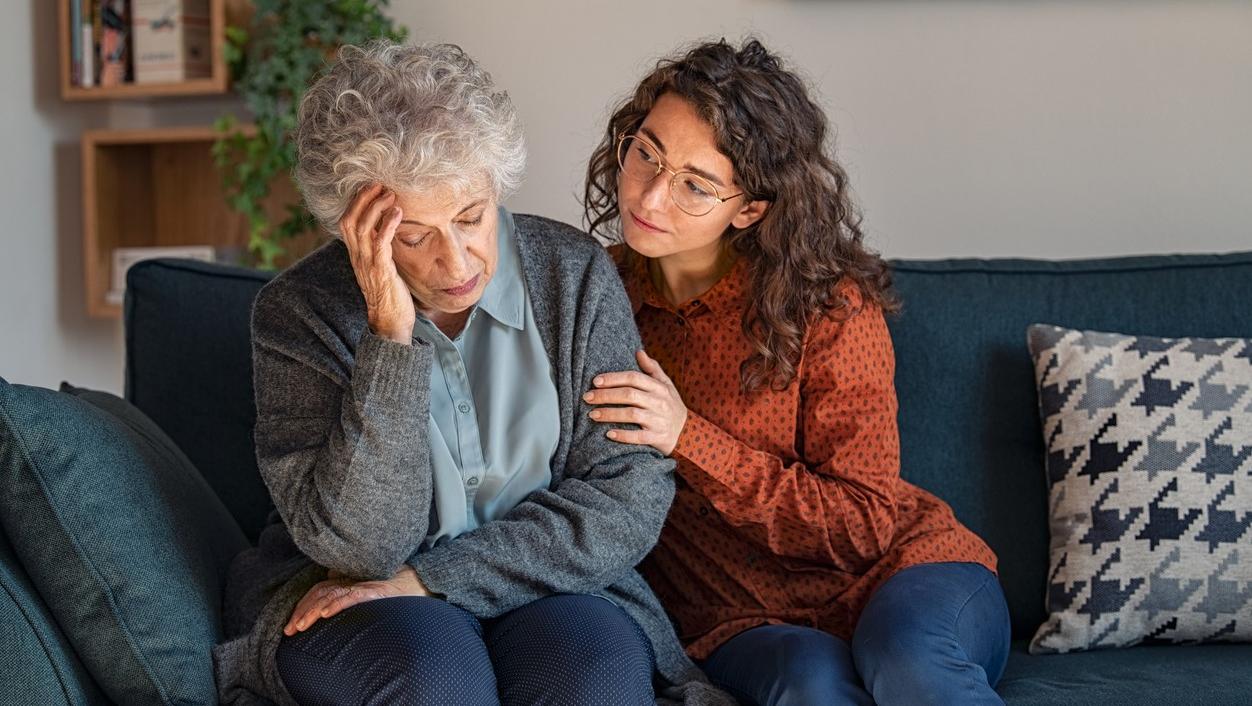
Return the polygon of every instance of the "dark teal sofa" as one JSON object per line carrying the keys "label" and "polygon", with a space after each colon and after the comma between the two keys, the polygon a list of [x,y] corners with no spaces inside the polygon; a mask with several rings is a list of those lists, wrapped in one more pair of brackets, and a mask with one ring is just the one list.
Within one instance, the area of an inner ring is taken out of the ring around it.
{"label": "dark teal sofa", "polygon": [[[904,311],[890,322],[896,352],[904,476],[950,501],[959,518],[984,537],[1000,557],[1001,577],[1012,613],[1015,647],[999,690],[1008,704],[1209,705],[1252,703],[1252,645],[1157,646],[1057,656],[1029,656],[1024,645],[1042,620],[1048,543],[1044,457],[1025,330],[1033,322],[1155,336],[1252,337],[1252,252],[1222,255],[1162,256],[1078,261],[977,260],[899,261],[894,263]],[[165,259],[141,263],[130,270],[126,307],[126,398],[158,424],[188,456],[249,538],[255,538],[272,507],[256,469],[251,440],[253,410],[248,328],[250,302],[269,276],[249,270]],[[70,646],[40,619],[39,595],[31,595],[22,567],[0,541],[0,614],[11,651],[0,655],[0,699],[21,697],[23,703],[82,703],[84,694],[98,694],[82,669],[68,667]]]}
{"label": "dark teal sofa", "polygon": [[1220,255],[1155,256],[1073,261],[987,260],[895,261],[896,283],[905,307],[901,315],[889,323],[896,351],[903,476],[949,501],[959,518],[985,538],[999,557],[1000,576],[1010,607],[1015,645],[998,690],[1010,705],[1061,704],[1108,706],[1252,704],[1252,645],[1157,646],[1050,656],[1031,656],[1025,646],[1043,619],[1049,541],[1043,443],[1038,416],[1033,367],[1025,345],[1025,328],[1036,321],[1081,329],[1170,337],[1252,337],[1252,252]]}

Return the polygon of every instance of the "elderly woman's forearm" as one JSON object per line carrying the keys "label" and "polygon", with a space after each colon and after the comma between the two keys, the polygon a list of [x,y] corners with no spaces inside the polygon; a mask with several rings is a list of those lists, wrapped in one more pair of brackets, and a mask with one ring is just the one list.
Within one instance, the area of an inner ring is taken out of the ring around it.
{"label": "elderly woman's forearm", "polygon": [[424,538],[427,530],[431,489],[429,467],[428,411],[429,347],[394,344],[367,333],[361,340],[350,377],[338,381],[294,363],[292,357],[258,344],[253,361],[257,368],[258,412],[256,439],[260,469],[295,544],[317,563],[357,578],[385,578],[393,574]]}
{"label": "elderly woman's forearm", "polygon": [[481,618],[494,617],[546,595],[558,593],[594,593],[613,583],[635,566],[655,544],[674,493],[673,462],[650,453],[619,454],[616,458],[598,458],[583,478],[569,478],[552,490],[537,491],[503,518],[408,559],[428,589]]}
{"label": "elderly woman's forearm", "polygon": [[[373,462],[344,462],[341,455],[333,453],[291,455],[266,465],[270,476],[305,476],[300,480],[289,484],[274,498],[293,541],[302,552],[319,564],[353,578],[376,579],[389,577],[414,550],[426,532],[426,514],[414,511],[420,493],[384,493],[383,489],[419,485],[413,473],[373,473]],[[366,451],[360,457],[370,457],[378,454]]]}

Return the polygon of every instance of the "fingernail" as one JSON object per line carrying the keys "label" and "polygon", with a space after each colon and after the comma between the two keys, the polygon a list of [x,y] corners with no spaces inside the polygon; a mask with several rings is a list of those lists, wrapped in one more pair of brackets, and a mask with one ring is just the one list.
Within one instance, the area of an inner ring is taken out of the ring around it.
{"label": "fingernail", "polygon": [[593,383],[597,386],[599,386],[603,384],[603,378],[601,377],[598,377],[594,378]]}
{"label": "fingernail", "polygon": [[590,392],[584,394],[583,399],[588,402],[592,401],[594,397],[594,394]]}
{"label": "fingernail", "polygon": [[600,411],[596,410],[598,411],[593,411],[589,413],[589,416],[593,419],[599,419],[601,415]]}
{"label": "fingernail", "polygon": [[617,432],[615,431],[611,431],[607,432],[607,437],[611,439],[616,439],[617,437]]}

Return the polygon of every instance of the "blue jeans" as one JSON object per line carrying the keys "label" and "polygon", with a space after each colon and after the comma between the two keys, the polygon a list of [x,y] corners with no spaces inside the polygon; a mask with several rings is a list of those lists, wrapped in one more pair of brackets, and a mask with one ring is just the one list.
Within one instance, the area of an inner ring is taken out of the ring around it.
{"label": "blue jeans", "polygon": [[851,643],[816,629],[790,625],[769,625],[746,630],[719,647],[703,665],[711,679],[748,705],[766,706],[873,705],[965,705],[1004,704],[993,688],[1003,674],[1010,643],[1009,615],[1003,593],[995,574],[980,565],[968,563],[937,563],[912,566],[891,577],[872,595],[856,627]]}
{"label": "blue jeans", "polygon": [[496,619],[481,622],[462,609],[435,598],[399,597],[363,602],[280,641],[277,656],[279,674],[292,697],[303,706],[330,704],[389,704],[481,706],[512,705],[582,706],[591,703],[618,706],[651,706],[654,702],[652,683],[654,660],[651,645],[637,624],[620,608],[604,598],[585,595],[556,595],[532,602]]}

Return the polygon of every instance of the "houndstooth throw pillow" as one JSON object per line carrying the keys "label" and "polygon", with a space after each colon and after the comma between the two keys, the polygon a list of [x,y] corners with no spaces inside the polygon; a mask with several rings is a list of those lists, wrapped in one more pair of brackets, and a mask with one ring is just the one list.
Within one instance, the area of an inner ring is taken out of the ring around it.
{"label": "houndstooth throw pillow", "polygon": [[1049,582],[1046,599],[1049,616],[1031,641],[1030,652],[1039,654],[1153,643],[1252,640],[1252,391],[1252,339],[1167,339],[1073,330],[1038,324],[1028,329],[1028,345],[1034,361],[1047,459],[1051,530]]}

